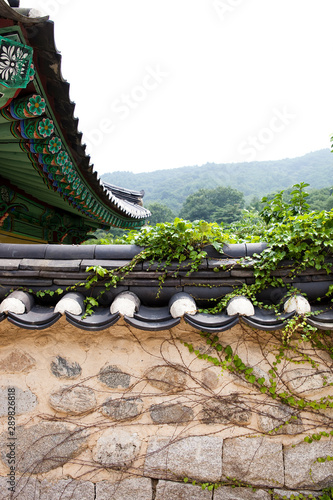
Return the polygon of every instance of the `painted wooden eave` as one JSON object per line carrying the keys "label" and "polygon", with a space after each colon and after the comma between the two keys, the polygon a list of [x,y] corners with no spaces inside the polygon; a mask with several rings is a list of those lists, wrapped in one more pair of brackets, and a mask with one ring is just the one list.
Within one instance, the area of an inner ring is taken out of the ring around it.
{"label": "painted wooden eave", "polygon": [[[56,48],[54,38],[54,24],[46,17],[35,17],[36,11],[27,9],[14,9],[8,6],[4,0],[0,0],[0,21],[3,33],[9,30],[19,33],[22,43],[32,47],[34,51],[34,62],[36,73],[35,80],[19,93],[18,98],[30,94],[40,94],[45,100],[47,105],[44,117],[48,118],[54,123],[54,134],[60,137],[62,142],[62,150],[67,153],[76,176],[75,183],[83,186],[82,191],[78,193],[69,181],[66,191],[60,189],[59,184],[53,178],[46,165],[41,162],[39,157],[27,155],[21,164],[17,162],[18,158],[14,150],[11,154],[8,150],[0,151],[3,160],[7,161],[9,173],[2,169],[2,177],[25,189],[26,193],[42,199],[46,196],[48,203],[61,210],[66,210],[86,219],[90,219],[102,226],[115,226],[127,228],[140,228],[151,213],[142,206],[141,199],[131,200],[126,199],[126,192],[123,197],[119,187],[117,195],[102,183],[90,162],[90,157],[85,154],[85,145],[81,144],[82,135],[78,130],[78,119],[74,117],[74,105],[69,96],[69,84],[63,78],[61,74],[61,57]],[[42,178],[42,183],[36,176],[36,185],[31,179],[32,187],[25,183],[29,169],[33,175],[37,172]],[[29,160],[36,163],[30,166]],[[11,170],[17,166],[16,171]],[[85,199],[81,193],[85,193]],[[84,202],[89,199],[89,203]]]}

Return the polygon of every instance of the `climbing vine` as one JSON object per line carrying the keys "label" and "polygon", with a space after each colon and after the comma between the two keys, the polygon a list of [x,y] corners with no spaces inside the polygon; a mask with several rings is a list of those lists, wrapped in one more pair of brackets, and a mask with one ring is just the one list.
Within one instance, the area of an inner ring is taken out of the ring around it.
{"label": "climbing vine", "polygon": [[[161,288],[167,276],[176,277],[180,269],[187,269],[188,275],[196,271],[207,254],[205,247],[210,244],[219,252],[223,252],[223,244],[239,242],[257,242],[258,238],[267,243],[267,248],[260,254],[240,261],[245,268],[250,265],[253,269],[255,283],[251,285],[245,284],[226,296],[219,302],[212,304],[210,312],[220,312],[234,295],[244,295],[257,304],[257,294],[268,287],[287,287],[290,295],[298,293],[290,282],[297,275],[308,268],[330,272],[333,263],[328,260],[333,254],[333,211],[309,212],[309,206],[306,202],[305,182],[295,185],[289,202],[284,201],[280,192],[270,201],[264,198],[266,204],[253,224],[248,224],[246,233],[243,222],[228,227],[203,221],[190,222],[177,218],[171,223],[161,223],[154,226],[146,226],[140,231],[132,231],[122,239],[123,243],[137,245],[143,247],[142,251],[126,266],[110,271],[97,267],[91,267],[86,270],[93,273],[84,286],[89,289],[98,283],[108,289],[115,286],[142,261],[158,264],[157,270],[162,272],[159,279]],[[216,272],[227,268],[221,259],[220,267],[215,268]],[[170,264],[178,261],[178,268],[170,271]],[[260,218],[260,239],[258,235],[258,217]],[[332,286],[327,295],[333,294]],[[247,213],[244,219],[248,219]]]}

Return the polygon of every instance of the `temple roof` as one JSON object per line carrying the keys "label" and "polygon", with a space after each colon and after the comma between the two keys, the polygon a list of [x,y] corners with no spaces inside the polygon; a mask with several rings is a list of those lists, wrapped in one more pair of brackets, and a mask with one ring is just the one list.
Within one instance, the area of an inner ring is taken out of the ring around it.
{"label": "temple roof", "polygon": [[[55,46],[53,22],[46,17],[39,17],[39,13],[32,9],[11,8],[4,0],[0,0],[0,184],[1,191],[0,217],[6,216],[5,221],[0,221],[0,232],[30,235],[37,241],[56,242],[80,242],[89,230],[100,227],[140,228],[151,213],[141,205],[143,192],[134,192],[101,182],[82,143],[82,133],[78,131],[78,120],[74,115],[75,104],[69,98],[69,84],[61,75],[61,56]],[[50,223],[51,218],[61,218],[55,230]],[[67,226],[72,229],[73,239],[63,233]]]}
{"label": "temple roof", "polygon": [[[93,290],[80,286],[75,289],[70,288],[87,279],[86,267],[99,266],[108,269],[116,269],[127,265],[142,249],[134,245],[94,245],[74,246],[52,245],[0,245],[0,318],[25,329],[44,329],[55,323],[64,315],[69,323],[82,330],[97,331],[107,329],[122,318],[130,325],[138,329],[154,331],[170,329],[178,324],[182,319],[200,332],[218,333],[227,330],[240,323],[261,330],[282,330],[294,314],[303,315],[308,324],[323,330],[333,330],[333,311],[331,303],[318,302],[319,298],[324,297],[333,281],[333,276],[322,269],[309,268],[290,278],[291,263],[286,261],[273,275],[282,277],[286,287],[268,288],[259,293],[257,299],[267,305],[276,305],[275,310],[257,306],[246,297],[235,297],[218,313],[199,312],[200,308],[211,307],[215,302],[245,283],[254,283],[252,255],[264,251],[265,243],[225,245],[223,254],[217,254],[214,249],[209,249],[198,270],[188,275],[189,263],[184,261],[179,269],[178,261],[168,267],[168,274],[161,289],[159,279],[162,274],[163,263],[141,262],[129,273],[124,276],[116,288],[111,288],[100,296],[102,286],[97,282]],[[99,302],[92,315],[85,316],[84,298],[91,295]],[[295,295],[292,300],[287,295],[289,283],[308,299]],[[20,287],[20,291],[7,295],[14,287]],[[50,291],[38,297],[37,291]],[[249,258],[244,268],[243,256]]]}

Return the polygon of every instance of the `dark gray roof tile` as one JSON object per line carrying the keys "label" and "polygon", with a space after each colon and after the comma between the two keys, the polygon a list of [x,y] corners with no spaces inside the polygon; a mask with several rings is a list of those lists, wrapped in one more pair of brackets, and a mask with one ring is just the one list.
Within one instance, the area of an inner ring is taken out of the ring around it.
{"label": "dark gray roof tile", "polygon": [[293,282],[293,286],[301,291],[301,292],[306,294],[309,301],[313,301],[320,297],[324,297],[328,291],[329,287],[333,284],[333,280],[329,281],[323,281],[313,282],[307,283]]}
{"label": "dark gray roof tile", "polygon": [[286,277],[290,274],[291,270],[290,268],[285,268],[287,269],[278,269],[274,271],[271,271],[271,276],[278,277]]}
{"label": "dark gray roof tile", "polygon": [[62,260],[71,259],[69,260],[78,259],[93,259],[95,252],[95,245],[47,245],[45,256],[46,259],[55,260]]}
{"label": "dark gray roof tile", "polygon": [[[47,289],[51,287],[53,283],[52,280],[38,279],[33,279],[33,277],[29,277],[25,278],[24,277],[18,278],[20,277],[16,278],[1,278],[1,286],[3,285],[7,285],[19,287],[36,287],[39,289],[43,289],[47,288]],[[39,275],[35,272],[35,276]]]}
{"label": "dark gray roof tile", "polygon": [[332,274],[330,275],[327,275],[326,271],[325,273],[321,274],[316,274],[311,276],[313,282],[327,281],[329,278],[329,276],[332,278],[332,284],[333,282],[333,278]]}
{"label": "dark gray roof tile", "polygon": [[224,323],[220,322],[216,323],[216,324],[209,321],[205,324],[201,324],[205,322],[202,319],[199,324],[196,320],[196,315],[193,316],[186,314],[184,316],[186,322],[195,328],[199,330],[203,331],[207,333],[217,333],[222,332],[228,330],[234,326],[239,322],[239,317],[229,317],[229,322]]}
{"label": "dark gray roof tile", "polygon": [[324,269],[316,270],[318,269],[312,268],[307,268],[307,269],[299,273],[299,276],[308,275],[326,275],[327,277],[327,271]]}
{"label": "dark gray roof tile", "polygon": [[[110,306],[116,296],[125,291],[128,291],[128,287],[124,286],[118,286],[115,288],[111,288],[110,290],[106,291],[101,295],[99,294],[103,291],[100,287],[96,287],[94,290],[93,296],[96,297],[98,296],[98,301],[101,306],[108,307]],[[86,295],[91,295],[91,290],[86,290]],[[80,292],[84,294],[84,293],[81,289]]]}
{"label": "dark gray roof tile", "polygon": [[209,287],[185,286],[184,287],[183,291],[191,295],[196,301],[203,300],[216,299],[221,298],[229,293],[233,292],[233,287],[229,286],[213,287],[215,286]]}
{"label": "dark gray roof tile", "polygon": [[308,318],[307,321],[308,324],[312,326],[321,330],[333,330],[333,321],[330,323],[325,322],[321,322],[311,318]]}
{"label": "dark gray roof tile", "polygon": [[333,323],[333,304],[323,304],[321,305],[316,305],[311,307],[311,311],[315,314],[310,318],[321,323]]}
{"label": "dark gray roof tile", "polygon": [[[133,287],[133,292],[137,294],[143,304],[133,318],[125,317],[127,323],[136,328],[147,331],[159,331],[171,329],[179,323],[180,318],[172,319],[169,308],[173,301],[183,296],[192,297],[187,293],[179,293],[179,289],[172,287],[162,289],[158,298],[158,288]],[[231,329],[240,321],[253,328],[265,331],[270,331],[284,328],[288,319],[292,317],[295,313],[277,313],[273,310],[255,307],[255,314],[248,317],[230,316],[223,312],[216,314],[199,313],[192,315],[185,313],[184,318],[187,323],[198,330],[210,333],[218,333]],[[34,305],[32,296],[22,291],[13,292],[19,300],[23,299],[27,303],[26,312],[20,315],[12,313],[0,314],[0,321],[3,321],[7,316],[9,321],[18,327],[31,330],[49,328],[62,316],[54,311],[54,307],[49,307],[47,303]],[[100,301],[101,305],[90,316],[84,317],[66,313],[67,321],[78,328],[89,331],[96,331],[105,330],[117,322],[120,317],[118,313],[110,314],[110,304],[120,292],[120,287],[105,293],[102,297],[105,299]],[[305,319],[309,324],[323,330],[333,330],[333,307],[330,303],[312,306],[312,316]],[[90,290],[82,289],[83,295],[90,294]],[[197,301],[198,304],[203,300],[201,296]],[[163,305],[166,301],[170,302],[168,306]],[[156,305],[150,308],[151,303]],[[95,290],[95,295],[99,292]],[[58,301],[62,298],[58,296]]]}
{"label": "dark gray roof tile", "polygon": [[[85,281],[88,278],[89,274],[85,272],[71,272],[51,271],[40,271],[38,275],[42,278],[51,278],[55,280],[58,279],[66,279],[70,278],[79,282]],[[31,272],[29,271],[20,271],[23,272]]]}
{"label": "dark gray roof tile", "polygon": [[242,269],[232,269],[231,272],[230,271],[232,277],[239,277],[244,278],[251,277],[253,276],[253,272],[252,270]]}
{"label": "dark gray roof tile", "polygon": [[194,315],[185,314],[184,316],[186,320],[190,320],[195,323],[199,326],[206,327],[204,326],[215,327],[224,326],[233,323],[234,317],[230,316],[223,312],[215,314],[205,313],[198,313]]}
{"label": "dark gray roof tile", "polygon": [[144,248],[134,245],[96,245],[95,252],[95,259],[102,260],[130,260]]}
{"label": "dark gray roof tile", "polygon": [[[242,286],[243,283],[245,283],[245,279],[227,279],[229,278],[216,279],[213,281],[209,279],[194,279],[190,276],[186,278],[181,278],[181,284],[185,286],[194,286],[198,288],[203,288],[205,285],[217,287],[225,287]],[[200,293],[200,291],[197,292]]]}
{"label": "dark gray roof tile", "polygon": [[75,279],[59,279],[55,278],[53,281],[53,284],[58,286],[60,287],[64,287],[73,286],[77,285],[78,281]]}
{"label": "dark gray roof tile", "polygon": [[115,269],[119,267],[122,267],[129,264],[132,260],[119,260],[121,259],[115,260],[110,260],[112,259],[106,260],[97,259],[91,260],[87,260],[85,259],[81,261],[81,269],[84,270],[88,267],[95,266],[99,266],[103,267],[107,269]]}
{"label": "dark gray roof tile", "polygon": [[142,320],[135,318],[130,318],[126,316],[124,318],[127,323],[136,328],[141,330],[150,331],[161,331],[168,330],[176,326],[180,322],[180,318],[172,318],[168,320],[159,322],[155,321],[156,322]]}
{"label": "dark gray roof tile", "polygon": [[285,287],[268,287],[262,291],[258,293],[257,298],[260,302],[261,301],[273,304],[277,304],[283,299],[287,292],[287,288]]}
{"label": "dark gray roof tile", "polygon": [[[186,273],[191,267],[191,261],[187,260],[186,260],[181,263],[177,262],[179,261],[174,261],[167,265],[167,268],[169,272],[181,270]],[[164,261],[160,262],[154,262],[152,263],[148,261],[144,261],[146,262],[143,262],[143,270],[147,270],[154,271],[163,269],[166,266]],[[207,269],[207,260],[203,259],[202,263],[199,265],[199,269]]]}
{"label": "dark gray roof tile", "polygon": [[252,256],[255,254],[261,254],[267,247],[267,243],[261,242],[257,243],[245,243],[246,249],[246,256]]}
{"label": "dark gray roof tile", "polygon": [[9,258],[20,259],[24,258],[29,259],[43,259],[45,256],[47,244],[14,244],[2,243],[0,246],[0,258]]}
{"label": "dark gray roof tile", "polygon": [[233,269],[241,269],[242,267],[236,259],[227,259],[229,258],[223,259],[219,259],[213,258],[208,260],[208,269],[218,268],[222,270],[223,271],[227,271]]}
{"label": "dark gray roof tile", "polygon": [[[230,271],[224,271],[219,269],[218,271],[208,270],[207,271],[203,270],[196,272],[192,272],[190,275],[191,278],[196,279],[201,279],[214,280],[224,278],[228,278],[232,275]],[[187,271],[181,271],[177,274],[182,277],[187,277]]]}
{"label": "dark gray roof tile", "polygon": [[155,322],[166,321],[172,318],[171,317],[168,306],[160,307],[148,307],[141,305],[138,312],[133,315],[138,320],[142,321]]}
{"label": "dark gray roof tile", "polygon": [[276,330],[283,329],[286,324],[286,322],[282,321],[278,323],[272,324],[267,324],[259,323],[252,319],[252,317],[244,317],[246,316],[242,317],[242,321],[253,328],[262,330],[267,331],[272,331]]}
{"label": "dark gray roof tile", "polygon": [[245,257],[247,254],[246,244],[245,243],[241,243],[239,244],[225,244],[223,247],[223,253],[226,257],[227,258],[238,258]]}
{"label": "dark gray roof tile", "polygon": [[80,267],[81,261],[73,259],[69,260],[54,260],[40,259],[36,259],[22,258],[20,265],[20,269],[34,270],[53,271],[65,271],[69,272],[76,271],[80,271]]}
{"label": "dark gray roof tile", "polygon": [[274,325],[282,323],[289,319],[293,317],[295,313],[294,311],[290,313],[276,313],[274,310],[255,307],[255,315],[248,317],[254,321],[258,324],[267,325]]}
{"label": "dark gray roof tile", "polygon": [[[296,279],[299,284],[302,283],[308,283],[312,281],[312,277],[310,276],[297,276]],[[295,282],[295,278],[291,278],[287,277],[289,278],[284,278],[284,282],[287,283],[293,283]]]}
{"label": "dark gray roof tile", "polygon": [[19,266],[21,259],[8,259],[0,258],[0,270],[15,270],[19,268]]}
{"label": "dark gray roof tile", "polygon": [[26,270],[20,270],[19,272],[11,270],[12,271],[0,271],[1,284],[3,282],[2,278],[7,277],[11,277],[15,278],[22,277],[36,277],[41,276],[41,272],[40,271]]}
{"label": "dark gray roof tile", "polygon": [[[120,283],[124,285],[130,286],[130,287],[139,285],[141,287],[152,287],[156,286],[157,282],[155,277],[155,279],[145,279],[147,280],[141,279],[139,282],[137,279],[133,279],[129,277],[127,278],[122,279]],[[163,284],[163,288],[168,288],[181,286],[181,282],[180,279],[173,278],[175,279],[166,279]]]}
{"label": "dark gray roof tile", "polygon": [[91,316],[90,314],[84,318],[81,316],[73,315],[66,312],[66,318],[69,323],[76,327],[84,330],[93,331],[99,331],[104,330],[108,328],[117,322],[120,317],[120,313],[111,314],[108,307],[98,307]]}
{"label": "dark gray roof tile", "polygon": [[38,330],[47,328],[53,325],[62,315],[58,313],[54,313],[54,308],[49,308],[44,306],[36,305],[28,312],[24,314],[20,315],[15,314],[11,313],[8,314],[8,320],[12,323],[22,328],[29,329],[38,329]]}
{"label": "dark gray roof tile", "polygon": [[182,291],[182,287],[164,287],[160,290],[158,286],[144,287],[146,286],[132,286],[128,289],[138,296],[142,304],[146,306],[150,306],[153,304],[158,307],[167,304],[172,296],[180,291]]}

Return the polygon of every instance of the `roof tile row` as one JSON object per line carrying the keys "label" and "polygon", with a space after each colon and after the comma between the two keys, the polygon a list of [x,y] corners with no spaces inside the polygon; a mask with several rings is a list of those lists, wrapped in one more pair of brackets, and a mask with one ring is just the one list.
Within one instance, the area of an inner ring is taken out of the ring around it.
{"label": "roof tile row", "polygon": [[[248,315],[242,310],[243,304],[236,308],[234,314],[230,314],[228,306],[223,312],[217,314],[201,313],[193,311],[193,299],[189,294],[179,293],[172,296],[167,307],[148,307],[140,304],[138,299],[139,306],[133,315],[124,315],[122,310],[111,313],[111,306],[105,307],[97,307],[92,315],[74,314],[65,309],[66,318],[69,323],[78,328],[89,331],[98,331],[107,329],[116,323],[123,316],[126,323],[138,329],[150,331],[168,330],[178,325],[182,316],[185,321],[196,329],[208,333],[219,333],[232,328],[240,322],[253,328],[266,331],[283,329],[286,325],[288,320],[296,314],[303,314],[299,309],[286,313],[278,313],[273,310],[262,309],[258,307],[253,308],[254,314]],[[48,307],[39,304],[35,305],[32,296],[26,293],[26,298],[19,297],[15,299],[21,304],[24,299],[23,308],[26,312],[20,314],[15,312],[16,308],[10,300],[11,296],[3,300],[0,306],[0,321],[7,319],[11,323],[21,328],[33,330],[45,329],[56,323],[61,318],[61,313],[57,311],[58,307]],[[316,306],[311,309],[310,315],[306,317],[306,321],[311,325],[323,330],[333,330],[333,308],[326,306]],[[181,302],[178,317],[173,317],[171,308],[177,301]],[[77,300],[80,306],[83,300],[81,295],[77,293]],[[236,300],[243,301],[240,296]],[[186,304],[186,294],[188,299]]]}

